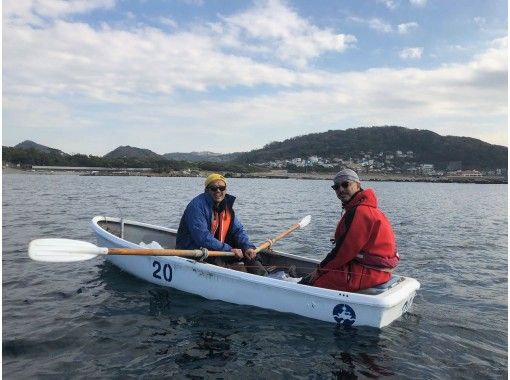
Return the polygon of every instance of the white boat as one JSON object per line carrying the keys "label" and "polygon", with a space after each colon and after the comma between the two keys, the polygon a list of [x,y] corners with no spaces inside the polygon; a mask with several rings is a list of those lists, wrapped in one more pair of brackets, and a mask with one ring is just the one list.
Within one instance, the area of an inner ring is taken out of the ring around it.
{"label": "white boat", "polygon": [[[241,305],[249,305],[298,315],[323,321],[350,326],[370,326],[380,328],[386,326],[410,310],[413,300],[420,285],[418,281],[412,278],[394,275],[388,283],[378,287],[355,293],[314,287],[269,277],[265,277],[221,267],[192,259],[174,256],[139,256],[105,255],[107,259],[121,269],[141,279],[163,286],[173,288],[210,299],[219,300]],[[156,242],[164,248],[174,248],[177,230],[113,217],[95,216],[92,221],[92,227],[96,235],[98,246],[112,248],[116,247],[136,248]],[[262,253],[264,265],[288,268],[293,265],[297,268],[298,276],[311,272],[320,261],[272,250]]]}

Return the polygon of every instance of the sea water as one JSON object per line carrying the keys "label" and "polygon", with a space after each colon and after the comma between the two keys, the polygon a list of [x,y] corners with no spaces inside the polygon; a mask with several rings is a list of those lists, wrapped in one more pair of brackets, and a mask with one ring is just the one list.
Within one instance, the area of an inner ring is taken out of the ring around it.
{"label": "sea water", "polygon": [[[121,177],[90,177],[74,175],[4,174],[2,207],[3,339],[3,377],[7,379],[44,378],[269,378],[273,379],[358,378],[506,378],[508,374],[507,339],[507,256],[508,244],[507,185],[368,182],[362,185],[375,189],[382,209],[393,224],[402,260],[396,273],[416,278],[421,284],[411,312],[383,329],[342,327],[289,314],[206,299],[139,280],[99,258],[77,263],[43,263],[30,261],[26,253],[31,239],[52,237],[96,241],[89,224],[94,215],[114,216],[176,228],[186,204],[203,189],[203,178]],[[331,238],[342,209],[328,181],[284,179],[229,179],[228,191],[238,197],[235,206],[236,213],[255,244],[265,241],[311,213],[313,222],[278,242],[274,248],[321,259],[331,249]]]}

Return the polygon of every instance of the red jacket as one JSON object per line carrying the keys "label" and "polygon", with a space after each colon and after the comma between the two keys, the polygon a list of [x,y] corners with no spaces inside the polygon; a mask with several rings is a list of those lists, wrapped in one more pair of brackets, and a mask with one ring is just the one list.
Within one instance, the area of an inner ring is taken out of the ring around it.
{"label": "red jacket", "polygon": [[[375,193],[372,189],[359,191],[344,207],[345,212],[337,226],[335,236],[336,246],[330,254],[319,266],[319,277],[313,282],[314,286],[346,291],[354,291],[366,289],[387,282],[391,277],[390,270],[396,266],[399,260],[394,233],[388,219],[377,207],[377,199]],[[346,232],[346,221],[349,217],[352,220],[350,226]]]}

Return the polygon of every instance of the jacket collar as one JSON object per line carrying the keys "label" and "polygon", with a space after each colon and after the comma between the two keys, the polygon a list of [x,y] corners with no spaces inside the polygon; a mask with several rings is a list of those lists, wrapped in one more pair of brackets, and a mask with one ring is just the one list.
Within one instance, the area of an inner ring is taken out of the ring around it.
{"label": "jacket collar", "polygon": [[374,190],[369,188],[365,190],[361,190],[354,194],[352,198],[345,204],[341,206],[347,211],[351,209],[356,206],[363,205],[375,208],[377,208],[378,202]]}

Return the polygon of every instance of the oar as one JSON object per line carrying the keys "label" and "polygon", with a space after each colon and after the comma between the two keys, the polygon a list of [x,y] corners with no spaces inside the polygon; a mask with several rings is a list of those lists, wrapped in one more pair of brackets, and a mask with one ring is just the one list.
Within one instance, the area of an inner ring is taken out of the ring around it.
{"label": "oar", "polygon": [[260,245],[255,249],[255,253],[257,253],[272,246],[276,241],[280,240],[295,230],[306,226],[310,223],[311,219],[311,215],[308,215],[302,219],[299,223],[295,224],[285,231],[281,233],[272,239],[269,240],[265,242]]}
{"label": "oar", "polygon": [[[37,261],[52,262],[71,262],[87,260],[91,259],[99,255],[138,255],[161,256],[201,257],[205,254],[200,250],[155,249],[139,248],[113,248],[99,247],[91,243],[77,240],[52,238],[47,239],[37,239],[30,242],[28,252],[30,258]],[[234,252],[212,251],[207,251],[208,256],[234,256]]]}

